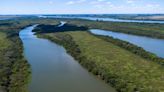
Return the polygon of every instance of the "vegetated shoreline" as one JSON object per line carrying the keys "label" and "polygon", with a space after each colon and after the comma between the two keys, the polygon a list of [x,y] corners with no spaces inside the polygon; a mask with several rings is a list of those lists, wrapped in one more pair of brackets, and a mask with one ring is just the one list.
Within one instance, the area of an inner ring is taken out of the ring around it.
{"label": "vegetated shoreline", "polygon": [[[53,37],[48,35],[44,33],[38,34],[39,37],[51,40],[51,41],[61,45],[65,47],[68,53],[72,55],[77,61],[86,68],[87,68],[89,72],[91,72],[95,75],[99,76],[101,79],[106,81],[106,83],[110,83],[118,92],[134,92],[138,91],[151,92],[158,92],[162,91],[162,88],[159,89],[155,88],[154,89],[148,88],[142,88],[142,86],[146,86],[141,83],[143,85],[139,87],[138,86],[140,85],[132,85],[133,83],[130,85],[132,86],[128,86],[129,82],[125,83],[124,82],[120,84],[118,83],[122,81],[120,80],[118,80],[120,76],[114,75],[109,75],[108,72],[103,72],[101,71],[103,70],[99,69],[96,68],[101,66],[95,64],[94,61],[90,60],[85,56],[81,54],[83,53],[79,47],[79,46],[74,40],[71,35],[70,36],[68,30],[67,33],[63,32],[56,33],[54,34],[55,36]],[[122,44],[125,44],[125,47],[121,47],[127,50],[126,45],[129,44],[125,42]],[[116,39],[111,39],[114,40],[118,41],[118,44],[116,43],[115,45],[119,45],[121,42]],[[105,41],[106,41],[106,40],[99,37],[96,37]],[[148,55],[151,53],[144,52],[144,54],[146,53]],[[131,52],[135,53],[136,52],[130,51]],[[134,47],[138,49],[140,48]],[[161,70],[159,69],[159,71],[163,71]],[[75,32],[77,31],[72,31]],[[163,86],[162,82],[161,83]]]}
{"label": "vegetated shoreline", "polygon": [[131,52],[135,54],[140,56],[141,57],[146,59],[157,63],[163,66],[164,64],[164,59],[159,57],[154,54],[144,50],[142,47],[138,47],[137,45],[132,44],[129,42],[124,41],[119,39],[114,38],[110,36],[104,36],[92,34],[90,31],[89,33],[97,37],[106,41],[114,44],[118,46]]}
{"label": "vegetated shoreline", "polygon": [[[144,50],[142,47],[138,47],[137,45],[132,44],[128,42],[113,38],[113,37],[108,36],[104,36],[93,34],[92,33],[88,31],[90,34],[102,39],[106,41],[114,44],[133,53],[140,56],[141,57],[146,59],[157,63],[163,66],[164,64],[164,59],[157,56],[156,55]],[[62,27],[57,27],[57,25],[40,25],[32,31],[35,32],[36,32],[36,34],[42,33],[46,33],[61,32],[66,32],[71,30],[72,31],[82,30],[84,31],[89,30],[88,27],[83,26],[79,26],[81,27],[74,25],[70,24],[66,24]]]}
{"label": "vegetated shoreline", "polygon": [[[4,49],[0,52],[4,54],[3,55],[1,59],[1,65],[2,65],[0,70],[2,71],[1,73],[2,75],[0,79],[0,91],[5,92],[27,92],[27,85],[30,79],[31,72],[29,63],[26,60],[23,55],[23,47],[22,42],[19,37],[19,32],[15,30],[11,30],[13,31],[4,32],[4,33],[6,36],[5,40],[6,39],[8,39],[10,43],[7,43],[11,45],[5,49]],[[19,30],[22,28],[18,29]],[[10,30],[12,29],[7,29]],[[5,63],[2,63],[3,62]]]}
{"label": "vegetated shoreline", "polygon": [[[103,80],[106,80],[104,79],[96,73],[98,72],[91,69],[95,67],[95,64],[91,62],[87,62],[88,61],[90,61],[84,56],[82,56],[80,55],[81,51],[79,48],[79,47],[73,40],[71,36],[66,34],[65,37],[67,38],[67,42],[63,41],[66,40],[66,39],[61,40],[59,35],[59,39],[54,39],[54,38],[47,35],[44,35],[44,33],[40,33],[42,34],[37,34],[38,37],[41,38],[47,39],[62,46],[66,49],[66,52],[72,56],[73,56],[74,59],[78,61],[81,65],[87,69],[87,71],[88,71],[97,76],[97,78],[99,78]],[[107,83],[111,86],[113,87],[113,85],[112,85],[106,81],[106,83]],[[87,64],[91,64],[89,65],[87,67]],[[86,62],[84,62],[85,60]],[[91,65],[93,66],[90,66]]]}
{"label": "vegetated shoreline", "polygon": [[[43,36],[40,35],[39,37],[45,38],[51,40],[51,41],[61,45],[65,47],[68,53],[72,55],[76,60],[78,60],[79,63],[86,68],[87,68],[87,70],[100,78],[110,85],[111,85],[119,92],[132,92],[132,90],[135,92],[135,91],[139,91],[142,89],[138,88],[131,89],[131,91],[128,91],[128,88],[125,87],[125,90],[124,87],[118,88],[117,87],[117,83],[114,82],[116,82],[115,79],[116,76],[112,75],[109,75],[114,77],[110,79],[110,77],[108,76],[102,75],[100,71],[94,68],[98,68],[96,67],[97,65],[93,62],[95,61],[91,61],[84,56],[82,56],[80,55],[81,51],[78,46],[73,40],[68,40],[73,38],[70,37],[70,39],[68,35],[64,35],[64,36],[69,38],[67,38],[67,42],[63,41],[60,39],[55,39],[45,35]],[[148,91],[143,91],[146,92],[150,92]],[[151,91],[154,92],[156,91]],[[108,78],[109,77],[109,80]]]}
{"label": "vegetated shoreline", "polygon": [[[30,65],[26,59],[25,60],[23,51],[24,50],[22,41],[21,40],[19,37],[19,32],[23,29],[31,25],[36,24],[58,24],[59,22],[53,20],[45,19],[35,18],[31,17],[33,18],[18,18],[11,20],[6,20],[0,21],[0,45],[1,43],[0,52],[0,91],[3,92],[28,92],[28,87],[27,89],[28,84],[31,79],[31,69]],[[2,34],[3,36],[3,37],[1,36]]]}
{"label": "vegetated shoreline", "polygon": [[17,21],[13,20],[3,20],[5,21],[0,21],[0,35],[2,35],[0,38],[0,45],[1,43],[0,52],[0,91],[3,92],[27,92],[27,86],[30,79],[31,72],[29,63],[28,63],[24,57],[23,52],[23,44],[19,37],[19,31],[28,25],[24,24],[20,26],[20,25]]}
{"label": "vegetated shoreline", "polygon": [[99,21],[95,21],[83,19],[72,19],[66,18],[66,19],[61,18],[57,18],[55,19],[61,21],[66,21],[70,24],[81,26],[86,26],[91,29],[100,29],[109,31],[118,32],[129,34],[141,36],[145,36],[154,38],[163,39],[164,39],[164,24],[152,23],[154,24],[144,23],[134,23],[118,22],[113,22]]}

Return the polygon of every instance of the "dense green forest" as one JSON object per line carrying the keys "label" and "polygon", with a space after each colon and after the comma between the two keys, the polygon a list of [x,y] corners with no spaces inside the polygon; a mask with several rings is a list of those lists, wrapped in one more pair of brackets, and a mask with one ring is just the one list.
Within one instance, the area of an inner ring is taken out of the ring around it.
{"label": "dense green forest", "polygon": [[[124,42],[122,43],[126,44],[121,47],[120,44],[122,42],[116,39],[109,40],[108,38],[103,38],[95,36],[91,34],[86,31],[73,31],[69,30],[71,31],[63,32],[49,33],[39,34],[40,37],[46,38],[65,47],[68,53],[69,53],[86,68],[91,72],[99,77],[114,87],[119,92],[137,92],[135,91],[144,92],[160,92],[164,91],[163,86],[164,86],[163,75],[164,77],[163,72],[164,72],[163,67],[149,59],[145,59],[146,57],[143,58],[140,54],[134,53],[136,52],[131,51],[131,47],[129,48],[126,47],[128,43]],[[135,47],[132,49],[141,49]],[[148,53],[143,51],[143,53]],[[112,42],[112,41],[116,41],[117,42]]]}
{"label": "dense green forest", "polygon": [[[1,32],[0,33],[0,45],[1,43],[0,51],[0,82],[0,91],[3,92],[26,92],[27,86],[26,86],[28,82],[30,74],[30,67],[26,60],[24,59],[23,52],[22,43],[20,39],[19,40],[19,35],[17,30],[16,30],[17,28],[13,26],[13,24],[3,24],[5,23],[1,24],[0,28]],[[10,27],[8,26],[10,25]]]}
{"label": "dense green forest", "polygon": [[43,25],[38,25],[33,31],[33,32],[42,33],[51,33],[58,32],[62,32],[71,31],[69,30],[73,31],[82,30],[86,30],[84,31],[88,30],[88,28],[83,26],[77,26],[69,24],[65,24],[64,26],[58,27],[58,25],[49,25],[41,24]]}

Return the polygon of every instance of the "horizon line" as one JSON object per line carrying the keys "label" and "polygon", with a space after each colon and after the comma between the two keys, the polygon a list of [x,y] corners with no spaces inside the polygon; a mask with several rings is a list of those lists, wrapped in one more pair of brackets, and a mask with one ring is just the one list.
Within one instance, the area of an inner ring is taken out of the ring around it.
{"label": "horizon line", "polygon": [[123,14],[121,15],[128,14],[133,14],[131,15],[140,14],[155,14],[164,15],[164,13],[83,13],[71,14],[72,13],[68,14],[67,14],[62,13],[64,14],[60,13],[62,14],[55,13],[57,14],[53,13],[55,14],[50,14],[46,13],[48,14],[0,14],[0,16],[5,15],[108,15],[112,14],[110,15],[116,14],[120,15]]}

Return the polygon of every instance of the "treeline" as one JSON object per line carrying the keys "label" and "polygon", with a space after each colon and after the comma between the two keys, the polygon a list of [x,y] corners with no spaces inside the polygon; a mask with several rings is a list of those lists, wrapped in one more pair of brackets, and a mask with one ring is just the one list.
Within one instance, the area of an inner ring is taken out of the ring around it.
{"label": "treeline", "polygon": [[13,24],[11,23],[0,23],[0,26],[11,26]]}
{"label": "treeline", "polygon": [[38,25],[33,31],[33,32],[42,33],[48,33],[61,32],[71,31],[84,30],[88,30],[88,28],[83,26],[77,26],[69,24],[64,24],[63,26],[59,27],[57,26],[59,25],[50,25],[40,24],[42,25]]}
{"label": "treeline", "polygon": [[114,44],[131,52],[137,55],[139,55],[139,56],[148,60],[156,62],[162,65],[164,65],[164,59],[157,56],[156,55],[144,50],[143,48],[137,46],[125,41],[123,41],[119,39],[114,38],[109,36],[105,36],[95,35],[97,37],[109,42]]}
{"label": "treeline", "polygon": [[[21,30],[16,28],[12,25],[12,27],[10,27],[6,26],[6,32],[4,29],[4,31],[2,30],[5,35],[5,38],[2,38],[1,42],[2,41],[1,45],[4,45],[5,48],[0,47],[0,91],[3,92],[27,92],[27,84],[29,80],[30,76],[30,66],[26,60],[24,59],[23,52],[23,48],[21,40],[19,38],[19,32],[17,31]],[[0,30],[2,28],[1,26]],[[12,28],[14,29],[9,29]]]}

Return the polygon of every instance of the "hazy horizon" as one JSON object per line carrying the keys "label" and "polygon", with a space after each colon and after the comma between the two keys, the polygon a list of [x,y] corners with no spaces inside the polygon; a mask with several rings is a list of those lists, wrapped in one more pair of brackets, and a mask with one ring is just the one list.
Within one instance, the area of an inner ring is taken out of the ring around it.
{"label": "hazy horizon", "polygon": [[94,14],[90,13],[90,14],[85,13],[87,14],[84,13],[82,14],[0,14],[0,16],[9,15],[115,15],[115,14],[118,15],[116,14],[121,15],[133,15],[137,14],[135,15],[139,14],[148,15],[146,14],[150,15],[152,14],[155,15],[159,15],[157,14],[162,15],[164,15],[164,13],[124,13],[126,14],[118,13],[104,14],[97,13],[97,14],[96,13]]}
{"label": "hazy horizon", "polygon": [[164,8],[163,3],[164,5],[164,0],[4,0],[6,1],[1,1],[0,6],[0,15],[18,15],[22,14],[22,15],[26,14],[30,15],[28,14],[164,14]]}

